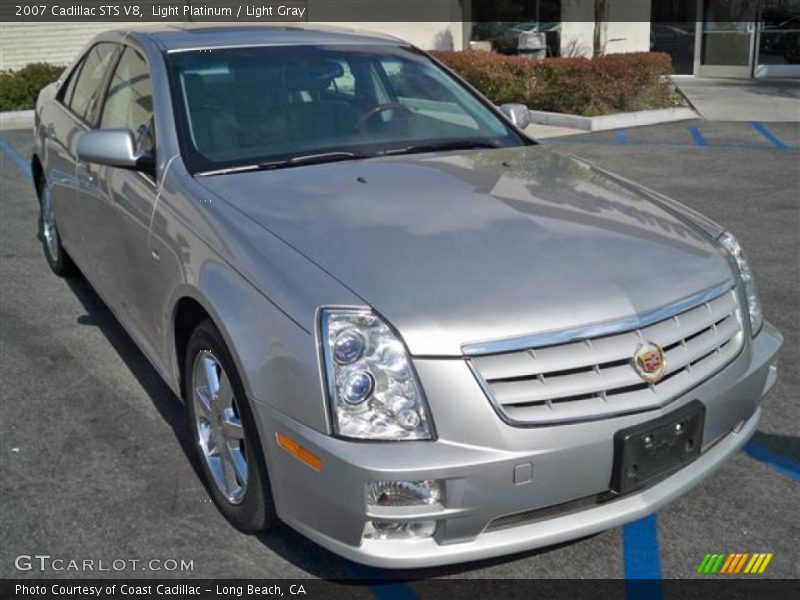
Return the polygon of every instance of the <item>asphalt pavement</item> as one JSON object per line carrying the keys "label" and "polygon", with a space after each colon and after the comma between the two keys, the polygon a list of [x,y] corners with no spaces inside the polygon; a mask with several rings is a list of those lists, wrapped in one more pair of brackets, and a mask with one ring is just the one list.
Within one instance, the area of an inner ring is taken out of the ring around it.
{"label": "asphalt pavement", "polygon": [[[0,577],[92,576],[246,578],[385,578],[386,573],[353,564],[332,554],[286,528],[262,536],[246,536],[232,529],[210,502],[191,458],[182,407],[90,287],[83,280],[65,281],[50,274],[36,236],[38,208],[29,177],[30,131],[0,131],[0,499]],[[708,552],[770,552],[774,555],[763,577],[794,578],[800,577],[798,508],[800,504],[799,370],[800,328],[800,123],[715,123],[695,121],[547,140],[557,152],[573,153],[673,197],[715,219],[740,237],[755,270],[766,317],[786,336],[777,386],[765,401],[762,422],[752,443],[707,481],[655,515],[631,525],[558,547],[451,567],[397,573],[400,577],[527,578],[718,577],[695,572]],[[16,569],[15,558],[36,553],[69,560],[126,561],[123,570],[63,572]],[[393,598],[411,597],[415,582],[393,588]]]}

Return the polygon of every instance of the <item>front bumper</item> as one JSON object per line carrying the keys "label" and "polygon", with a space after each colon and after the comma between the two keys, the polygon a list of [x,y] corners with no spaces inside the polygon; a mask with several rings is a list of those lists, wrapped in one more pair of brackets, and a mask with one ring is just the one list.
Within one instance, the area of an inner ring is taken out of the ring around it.
{"label": "front bumper", "polygon": [[[776,380],[775,356],[782,342],[779,332],[768,324],[730,365],[663,409],[592,422],[537,428],[512,427],[500,421],[462,360],[420,360],[414,361],[430,402],[439,437],[434,442],[356,442],[338,439],[308,428],[261,404],[256,407],[278,514],[288,524],[329,550],[358,562],[386,568],[415,568],[475,560],[547,546],[592,534],[643,517],[681,495],[717,469],[754,434],[760,418],[760,402]],[[692,463],[646,489],[611,499],[607,495],[612,468],[614,432],[668,413],[696,398],[707,406],[702,455]],[[437,479],[444,483],[444,503],[426,507],[367,507],[364,492],[368,481]],[[436,533],[432,538],[389,540],[363,538],[365,524],[372,520],[412,521],[437,520]],[[275,439],[277,431],[289,436],[325,460],[321,471],[314,470],[277,446]],[[509,527],[486,530],[491,522],[510,515]],[[520,472],[533,474],[529,480],[515,478]]]}

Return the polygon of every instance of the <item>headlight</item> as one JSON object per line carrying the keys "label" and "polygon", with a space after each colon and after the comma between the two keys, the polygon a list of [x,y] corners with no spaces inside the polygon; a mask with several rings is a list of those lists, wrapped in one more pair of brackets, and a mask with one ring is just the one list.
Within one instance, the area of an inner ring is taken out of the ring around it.
{"label": "headlight", "polygon": [[759,332],[763,322],[763,315],[760,303],[758,299],[756,284],[749,264],[742,248],[738,241],[732,233],[728,232],[724,232],[719,236],[718,240],[732,255],[738,267],[741,279],[744,286],[745,294],[747,298],[752,335],[756,335]]}
{"label": "headlight", "polygon": [[432,426],[425,399],[405,347],[398,337],[386,323],[368,309],[326,309],[322,311],[320,340],[322,345],[325,375],[334,429],[340,436],[352,438],[390,440],[419,440],[432,438]]}

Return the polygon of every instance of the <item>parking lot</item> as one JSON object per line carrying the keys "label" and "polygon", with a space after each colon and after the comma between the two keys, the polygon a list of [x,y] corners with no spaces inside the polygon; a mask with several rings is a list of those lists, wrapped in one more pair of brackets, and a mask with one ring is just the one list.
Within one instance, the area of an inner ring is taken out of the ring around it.
{"label": "parking lot", "polygon": [[[36,236],[38,208],[29,177],[30,131],[0,131],[0,188],[3,202],[0,226],[0,368],[3,392],[0,407],[0,577],[93,576],[101,573],[20,572],[13,566],[16,555],[40,553],[67,559],[123,559],[192,561],[192,570],[148,571],[138,567],[112,573],[137,577],[373,578],[387,573],[346,562],[286,528],[263,536],[245,536],[232,529],[210,502],[191,460],[182,407],[90,287],[83,280],[63,281],[50,274]],[[570,544],[483,562],[398,574],[402,577],[507,578],[666,578],[717,577],[695,573],[700,562],[708,552],[767,552],[775,554],[762,577],[800,578],[798,509],[800,505],[800,410],[798,406],[800,334],[800,124],[692,121],[547,140],[557,152],[573,153],[684,202],[732,230],[743,243],[755,271],[766,316],[786,336],[777,386],[765,402],[763,419],[754,440],[716,474],[653,517]],[[396,598],[412,595],[414,581],[395,588]]]}

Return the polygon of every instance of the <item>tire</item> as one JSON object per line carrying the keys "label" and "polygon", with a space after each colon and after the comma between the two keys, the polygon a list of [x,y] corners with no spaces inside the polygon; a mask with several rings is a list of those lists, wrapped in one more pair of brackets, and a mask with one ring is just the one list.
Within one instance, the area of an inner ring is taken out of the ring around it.
{"label": "tire", "polygon": [[40,205],[39,226],[39,236],[42,243],[44,254],[50,268],[57,276],[66,278],[79,276],[79,271],[61,244],[61,239],[57,227],[50,189],[46,180],[42,179],[38,187]]}
{"label": "tire", "polygon": [[196,327],[189,338],[185,359],[185,397],[189,427],[209,494],[219,510],[234,527],[246,533],[254,533],[272,529],[280,525],[274,506],[264,457],[256,425],[240,379],[221,335],[211,321],[205,320]]}

